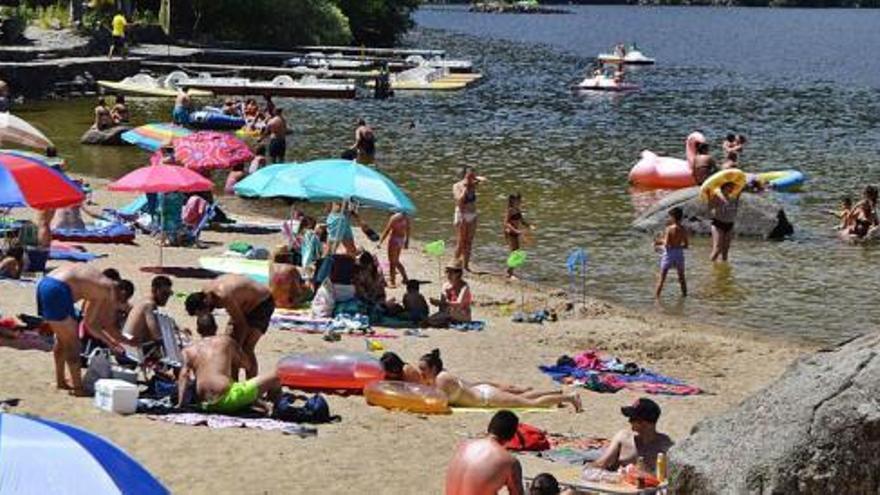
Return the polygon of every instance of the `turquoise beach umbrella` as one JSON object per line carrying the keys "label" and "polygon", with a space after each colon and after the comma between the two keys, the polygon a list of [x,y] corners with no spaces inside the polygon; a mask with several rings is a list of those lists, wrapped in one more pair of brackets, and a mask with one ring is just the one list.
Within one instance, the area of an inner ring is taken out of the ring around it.
{"label": "turquoise beach umbrella", "polygon": [[279,165],[267,167],[256,172],[235,186],[235,192],[243,196],[260,197],[282,197],[295,198],[318,202],[337,201],[356,201],[364,205],[387,210],[399,211],[411,214],[415,213],[415,206],[407,195],[388,177],[372,168],[348,160],[328,159],[295,164],[286,164],[284,169],[275,169]]}
{"label": "turquoise beach umbrella", "polygon": [[293,170],[303,165],[292,163],[283,163],[265,167],[241,180],[233,187],[236,194],[243,197],[260,198],[276,198],[280,197],[298,199],[307,199],[308,194],[302,185],[298,170]]}

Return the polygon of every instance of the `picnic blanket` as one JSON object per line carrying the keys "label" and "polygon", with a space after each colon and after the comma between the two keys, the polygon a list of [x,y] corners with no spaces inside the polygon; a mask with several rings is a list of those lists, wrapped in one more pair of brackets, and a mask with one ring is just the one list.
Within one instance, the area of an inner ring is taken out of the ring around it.
{"label": "picnic blanket", "polygon": [[268,418],[251,418],[191,412],[174,413],[159,415],[147,415],[148,419],[181,425],[194,426],[206,426],[212,429],[247,428],[268,431],[280,431],[301,436],[313,436],[317,434],[317,428]]}
{"label": "picnic blanket", "polygon": [[687,384],[677,379],[660,374],[632,363],[624,363],[613,357],[606,357],[592,349],[573,358],[564,356],[559,359],[556,365],[538,366],[541,371],[560,383],[580,386],[596,392],[605,393],[614,393],[623,389],[652,394],[675,395],[695,395],[703,393],[701,389]]}
{"label": "picnic blanket", "polygon": [[113,223],[108,225],[99,227],[94,226],[83,229],[53,229],[52,234],[52,238],[56,240],[89,243],[115,243],[124,244],[133,243],[135,236],[135,232],[129,227],[121,223]]}

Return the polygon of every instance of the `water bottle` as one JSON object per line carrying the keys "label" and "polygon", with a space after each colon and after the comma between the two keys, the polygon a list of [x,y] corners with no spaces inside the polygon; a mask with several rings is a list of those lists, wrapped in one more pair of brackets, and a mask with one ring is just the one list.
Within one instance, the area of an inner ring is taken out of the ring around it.
{"label": "water bottle", "polygon": [[665,454],[661,452],[657,455],[656,464],[656,476],[658,480],[662,483],[666,481],[667,477],[667,459]]}

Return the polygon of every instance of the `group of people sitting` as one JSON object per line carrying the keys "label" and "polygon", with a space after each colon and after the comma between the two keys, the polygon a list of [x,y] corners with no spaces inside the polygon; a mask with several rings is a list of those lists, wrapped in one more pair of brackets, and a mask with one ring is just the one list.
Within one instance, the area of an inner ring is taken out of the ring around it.
{"label": "group of people sitting", "polygon": [[94,112],[94,117],[93,128],[99,131],[103,131],[115,126],[127,124],[130,120],[130,116],[124,95],[120,94],[115,96],[115,102],[112,107],[108,107],[105,97],[98,97]]}
{"label": "group of people sitting", "polygon": [[[510,495],[525,495],[522,468],[519,461],[504,446],[517,435],[519,420],[515,414],[507,409],[496,413],[490,421],[484,438],[465,441],[459,445],[447,468],[445,487],[445,495],[482,494],[495,494],[504,487]],[[646,398],[640,398],[630,405],[621,407],[620,412],[628,421],[631,427],[619,430],[598,459],[586,467],[612,471],[634,465],[648,473],[656,472],[658,455],[666,454],[673,444],[672,438],[656,430],[661,413],[658,403]],[[577,492],[571,489],[562,490],[558,481],[552,474],[542,473],[533,477],[527,493],[531,495],[573,495]]]}
{"label": "group of people sitting", "polygon": [[831,212],[840,218],[838,229],[842,235],[857,239],[864,239],[873,235],[877,230],[879,225],[877,213],[878,187],[871,185],[865,187],[863,192],[861,201],[854,205],[850,197],[843,197],[841,204],[841,209],[836,212]]}

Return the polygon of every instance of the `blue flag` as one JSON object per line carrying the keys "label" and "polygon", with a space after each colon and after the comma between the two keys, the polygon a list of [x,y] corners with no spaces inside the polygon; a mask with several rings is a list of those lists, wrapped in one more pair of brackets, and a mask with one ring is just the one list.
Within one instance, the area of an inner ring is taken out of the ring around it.
{"label": "blue flag", "polygon": [[577,248],[570,253],[566,262],[567,270],[570,275],[574,275],[580,270],[585,271],[589,258],[587,253],[582,248]]}

